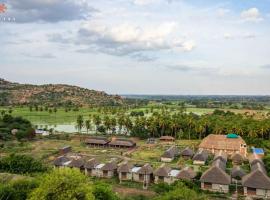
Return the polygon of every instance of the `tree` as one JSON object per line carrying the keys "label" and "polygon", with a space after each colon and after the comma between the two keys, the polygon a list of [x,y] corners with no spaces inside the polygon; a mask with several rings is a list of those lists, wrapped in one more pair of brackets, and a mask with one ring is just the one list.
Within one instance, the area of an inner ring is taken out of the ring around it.
{"label": "tree", "polygon": [[85,123],[85,125],[87,132],[88,135],[88,132],[91,128],[91,121],[90,120],[86,120]]}
{"label": "tree", "polygon": [[82,115],[78,115],[77,120],[77,128],[79,132],[80,134],[81,132],[82,127],[83,129],[84,123],[83,116]]}
{"label": "tree", "polygon": [[59,168],[54,170],[48,174],[47,174],[40,180],[40,184],[30,195],[29,200],[94,200],[95,198],[93,194],[93,185],[87,180],[86,176],[81,173],[78,169],[63,168]]}
{"label": "tree", "polygon": [[97,182],[96,184],[95,182],[94,189],[93,193],[95,197],[95,200],[117,200],[119,199],[117,195],[113,192],[111,186],[105,183],[101,182]]}

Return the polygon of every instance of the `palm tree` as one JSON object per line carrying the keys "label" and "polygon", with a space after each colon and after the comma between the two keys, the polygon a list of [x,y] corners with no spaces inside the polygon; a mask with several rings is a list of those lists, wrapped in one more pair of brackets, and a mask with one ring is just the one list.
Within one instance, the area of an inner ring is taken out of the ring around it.
{"label": "palm tree", "polygon": [[91,128],[91,120],[87,120],[85,121],[85,125],[87,132],[88,135],[88,132]]}
{"label": "palm tree", "polygon": [[83,116],[82,115],[78,115],[77,120],[77,128],[79,132],[80,134],[81,132],[82,127],[83,129],[84,123]]}

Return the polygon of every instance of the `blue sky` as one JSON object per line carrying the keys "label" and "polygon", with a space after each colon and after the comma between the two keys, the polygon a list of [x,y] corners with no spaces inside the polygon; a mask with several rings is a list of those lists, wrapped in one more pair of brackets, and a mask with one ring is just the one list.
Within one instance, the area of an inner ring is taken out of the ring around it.
{"label": "blue sky", "polygon": [[[134,0],[41,0],[0,0],[0,3],[5,3],[8,9],[6,13],[0,13],[0,41],[1,45],[0,54],[0,77],[16,82],[42,84],[51,83],[62,83],[71,84],[115,94],[250,94],[270,95],[270,0]],[[3,21],[3,17],[16,17],[16,22]]]}

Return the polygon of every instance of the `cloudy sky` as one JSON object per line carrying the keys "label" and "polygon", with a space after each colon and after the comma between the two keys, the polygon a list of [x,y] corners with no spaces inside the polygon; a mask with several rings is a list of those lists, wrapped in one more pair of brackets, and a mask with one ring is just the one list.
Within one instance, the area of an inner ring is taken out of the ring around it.
{"label": "cloudy sky", "polygon": [[[6,3],[7,11],[0,14],[0,77],[8,80],[25,83],[43,84],[50,83],[62,83],[71,84],[118,94],[253,94],[270,95],[270,0],[124,0],[0,0],[0,3]],[[5,16],[15,18],[15,22],[3,20]]]}

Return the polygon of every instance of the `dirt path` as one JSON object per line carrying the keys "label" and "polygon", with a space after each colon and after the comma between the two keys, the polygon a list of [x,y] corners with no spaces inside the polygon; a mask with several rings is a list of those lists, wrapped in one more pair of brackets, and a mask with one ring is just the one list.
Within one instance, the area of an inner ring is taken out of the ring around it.
{"label": "dirt path", "polygon": [[140,189],[134,188],[121,187],[118,186],[113,189],[116,193],[117,193],[122,197],[136,196],[141,195],[149,197],[152,197],[156,195],[156,193],[152,191]]}

